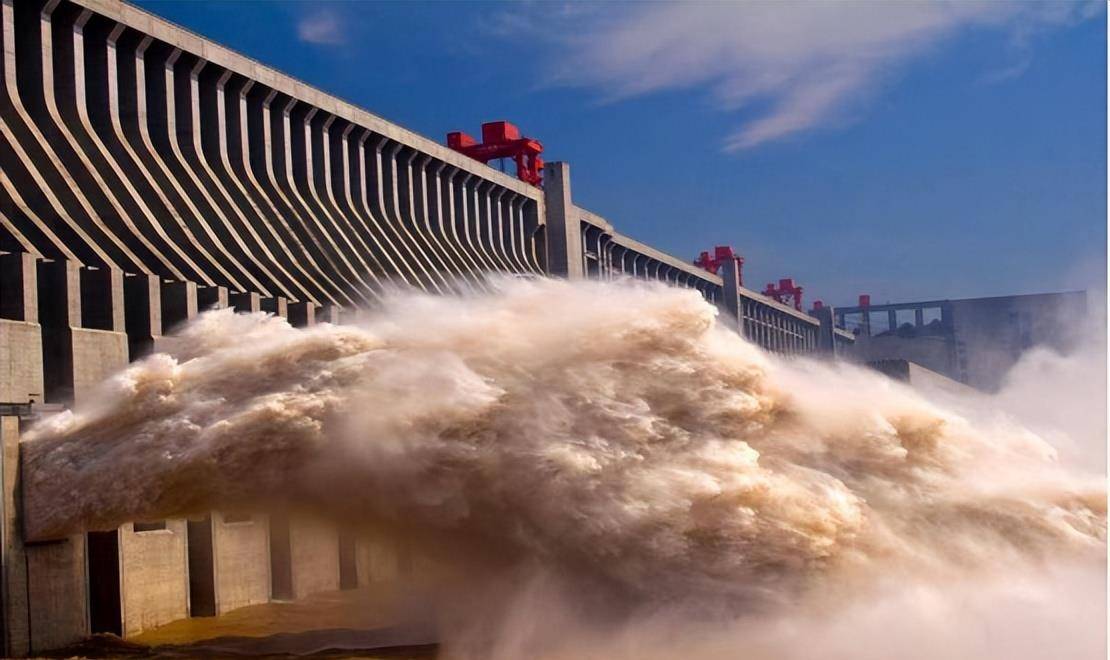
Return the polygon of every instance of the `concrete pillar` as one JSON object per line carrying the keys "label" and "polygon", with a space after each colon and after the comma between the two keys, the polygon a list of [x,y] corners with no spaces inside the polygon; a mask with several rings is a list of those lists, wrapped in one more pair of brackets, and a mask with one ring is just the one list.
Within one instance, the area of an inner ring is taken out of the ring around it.
{"label": "concrete pillar", "polygon": [[0,253],[0,318],[37,324],[38,318],[37,271],[35,256],[28,253]]}
{"label": "concrete pillar", "polygon": [[156,339],[162,336],[162,288],[159,276],[146,274],[127,274],[124,279],[125,320],[130,360],[135,360],[151,352]]}
{"label": "concrete pillar", "polygon": [[287,308],[288,318],[291,324],[295,327],[308,327],[315,324],[315,316],[316,306],[309,302],[294,302],[288,304]]}
{"label": "concrete pillar", "polygon": [[721,264],[720,275],[723,281],[723,296],[720,304],[726,315],[726,320],[732,323],[734,328],[743,336],[744,332],[741,315],[740,274],[734,260],[728,259]]}
{"label": "concrete pillar", "polygon": [[315,318],[316,322],[324,322],[334,324],[339,324],[339,316],[340,308],[338,305],[330,304],[325,304],[318,308],[315,313]]}
{"label": "concrete pillar", "polygon": [[338,590],[340,586],[339,553],[339,535],[337,529],[329,523],[309,518],[294,516],[289,520],[289,536],[292,576],[292,589],[294,599],[300,599],[317,592]]}
{"label": "concrete pillar", "polygon": [[127,637],[160,625],[188,617],[188,587],[186,545],[186,522],[182,520],[168,520],[142,526],[135,523],[124,524],[119,530],[120,592],[123,636]]}
{"label": "concrete pillar", "polygon": [[260,310],[288,319],[289,317],[288,304],[286,298],[281,296],[264,298],[260,299]]}
{"label": "concrete pillar", "polygon": [[270,598],[270,584],[269,527],[267,517],[260,515],[234,515],[229,513],[213,512],[210,518],[212,539],[213,569],[216,614],[222,614],[237,608],[267,602]]}
{"label": "concrete pillar", "polygon": [[0,606],[4,619],[0,628],[3,633],[0,655],[7,657],[24,657],[30,652],[30,639],[26,557],[21,536],[19,472],[19,450],[20,422],[18,417],[0,417],[0,492],[0,570]]}
{"label": "concrete pillar", "polygon": [[161,286],[161,314],[163,331],[171,331],[177,326],[196,316],[199,309],[198,288],[195,283],[187,281],[164,281]]}
{"label": "concrete pillar", "polygon": [[948,303],[943,303],[940,308],[941,310],[941,323],[946,332],[951,333],[954,331],[954,319],[951,305]]}
{"label": "concrete pillar", "polygon": [[818,352],[830,356],[835,357],[837,348],[836,343],[834,316],[835,314],[835,308],[827,306],[814,310],[814,313],[820,323],[817,338],[817,348]]}
{"label": "concrete pillar", "polygon": [[888,316],[888,330],[895,330],[897,327],[897,310],[888,310],[887,314]]}
{"label": "concrete pillar", "polygon": [[356,538],[355,556],[358,582],[358,586],[363,587],[376,583],[398,580],[401,575],[401,562],[400,551],[395,543],[385,538],[377,538],[365,533]]}
{"label": "concrete pillar", "polygon": [[869,308],[864,307],[861,312],[860,335],[864,337],[871,337],[871,321]]}
{"label": "concrete pillar", "polygon": [[295,513],[285,512],[272,515],[269,520],[269,547],[271,562],[272,598],[276,600],[300,599],[317,592],[340,589],[340,542],[338,530],[332,525],[315,518],[307,517]]}
{"label": "concrete pillar", "polygon": [[545,193],[547,262],[548,274],[573,279],[582,279],[585,275],[582,261],[581,222],[574,205],[571,192],[569,164],[561,162],[551,162],[544,165],[543,189]]}
{"label": "concrete pillar", "polygon": [[924,324],[924,312],[923,308],[918,308],[914,310],[915,318],[915,327],[922,327]]}
{"label": "concrete pillar", "polygon": [[228,295],[227,300],[228,305],[234,309],[237,313],[252,313],[261,311],[261,301],[259,293],[249,292],[235,292]]}
{"label": "concrete pillar", "polygon": [[197,287],[197,298],[198,308],[202,311],[218,308],[222,309],[229,306],[229,297],[227,288],[220,286],[206,286],[204,287]]}

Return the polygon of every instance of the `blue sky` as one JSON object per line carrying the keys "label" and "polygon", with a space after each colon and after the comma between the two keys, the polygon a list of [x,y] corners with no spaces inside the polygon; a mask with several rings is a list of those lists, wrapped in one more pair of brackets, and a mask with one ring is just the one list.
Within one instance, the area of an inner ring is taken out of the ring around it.
{"label": "blue sky", "polygon": [[508,119],[545,144],[545,158],[570,162],[576,203],[607,217],[619,230],[685,259],[717,244],[731,244],[746,257],[745,283],[753,289],[780,277],[793,277],[806,287],[807,297],[845,306],[865,291],[877,302],[1027,293],[1104,286],[1106,255],[1106,15],[1101,3],[701,4],[468,3],[254,2],[140,1],[153,12],[439,141],[451,129],[477,134],[483,120]]}

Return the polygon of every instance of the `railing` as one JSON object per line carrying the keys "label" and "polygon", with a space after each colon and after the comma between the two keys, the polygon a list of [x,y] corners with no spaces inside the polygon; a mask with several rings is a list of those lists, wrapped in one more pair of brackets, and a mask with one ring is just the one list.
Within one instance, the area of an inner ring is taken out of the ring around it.
{"label": "railing", "polygon": [[581,258],[584,275],[592,279],[612,279],[616,277],[630,277],[635,279],[663,281],[674,285],[698,290],[708,302],[717,304],[723,297],[722,281],[719,276],[686,263],[617,232],[604,218],[578,207],[580,222],[582,253]]}
{"label": "railing", "polygon": [[[819,337],[821,329],[821,320],[741,286],[727,287],[723,278],[736,276],[730,269],[721,276],[699,268],[621,234],[605,218],[576,206],[574,215],[579,219],[581,272],[589,279],[611,279],[622,276],[645,280],[658,280],[674,285],[698,290],[706,300],[718,306],[736,320],[737,329],[744,336],[767,350],[785,355],[796,355],[831,349],[822,346]],[[844,346],[853,342],[855,338],[849,333],[830,328],[835,345]]]}

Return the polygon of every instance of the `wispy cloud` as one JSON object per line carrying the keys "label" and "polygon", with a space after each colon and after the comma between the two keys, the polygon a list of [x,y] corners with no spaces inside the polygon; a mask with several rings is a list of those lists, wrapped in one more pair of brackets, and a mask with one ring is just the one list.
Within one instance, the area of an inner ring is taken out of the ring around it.
{"label": "wispy cloud", "polygon": [[[848,1],[838,2],[746,2],[601,5],[595,12],[567,11],[569,5],[541,4],[499,19],[499,32],[518,34],[534,26],[546,33],[573,35],[549,41],[553,51],[549,73],[555,83],[598,89],[606,101],[678,89],[703,89],[722,111],[746,110],[749,118],[723,140],[725,151],[738,151],[851,118],[891,74],[964,32],[990,30],[1007,33],[1018,60],[1027,63],[1031,36],[1045,30],[1073,24],[1101,13],[1101,3],[964,1],[894,2]],[[1018,76],[1024,67],[1014,66],[1005,73]]]}
{"label": "wispy cloud", "polygon": [[335,12],[328,10],[319,10],[301,17],[297,24],[297,35],[300,40],[307,43],[325,45],[338,45],[344,43],[346,39],[343,23]]}

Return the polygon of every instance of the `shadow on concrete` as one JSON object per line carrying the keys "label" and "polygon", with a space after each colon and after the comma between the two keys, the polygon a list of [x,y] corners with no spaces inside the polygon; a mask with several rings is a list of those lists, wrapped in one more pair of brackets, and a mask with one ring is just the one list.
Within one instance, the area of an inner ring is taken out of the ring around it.
{"label": "shadow on concrete", "polygon": [[438,645],[433,642],[434,632],[424,626],[392,626],[368,630],[332,629],[275,634],[263,637],[246,637],[232,636],[209,639],[190,644],[149,646],[124,640],[109,634],[95,635],[80,643],[42,654],[41,657],[128,658],[244,657],[251,658],[349,657],[418,660],[430,660],[437,657]]}

